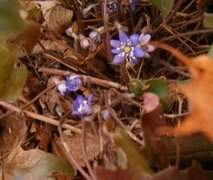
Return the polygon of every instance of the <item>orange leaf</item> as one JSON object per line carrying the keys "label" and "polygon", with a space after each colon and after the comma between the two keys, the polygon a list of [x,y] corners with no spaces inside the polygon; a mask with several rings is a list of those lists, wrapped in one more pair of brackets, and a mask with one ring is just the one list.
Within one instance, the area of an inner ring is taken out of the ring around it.
{"label": "orange leaf", "polygon": [[203,55],[195,58],[191,61],[193,65],[194,66],[189,67],[190,70],[194,76],[194,78],[191,82],[187,84],[181,85],[179,87],[184,94],[188,97],[191,107],[191,115],[188,116],[180,126],[180,127],[176,129],[176,133],[179,135],[189,135],[195,133],[202,133],[208,137],[212,142],[213,140],[213,129],[212,131],[213,123],[213,68],[213,60],[208,57],[209,56]]}

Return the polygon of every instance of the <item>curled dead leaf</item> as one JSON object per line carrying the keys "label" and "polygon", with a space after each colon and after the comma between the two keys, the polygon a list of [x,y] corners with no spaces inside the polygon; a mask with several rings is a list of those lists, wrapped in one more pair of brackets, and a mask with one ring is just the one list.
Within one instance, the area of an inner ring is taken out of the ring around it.
{"label": "curled dead leaf", "polygon": [[213,83],[212,85],[213,79],[213,61],[211,58],[206,55],[202,55],[192,59],[193,66],[191,70],[189,66],[189,68],[195,75],[193,80],[190,82],[186,84],[179,85],[180,90],[188,97],[189,102],[191,106],[191,113],[175,131],[175,133],[181,136],[184,135],[189,135],[195,133],[202,133],[208,137],[212,142],[213,140],[213,133],[212,129],[213,125],[213,118],[212,120],[213,114],[212,108],[213,106]]}
{"label": "curled dead leaf", "polygon": [[41,8],[42,13],[45,20],[44,24],[49,30],[54,31],[60,33],[64,31],[68,26],[71,22],[71,20],[73,16],[73,11],[65,8],[61,6],[59,1],[46,1],[44,2],[40,2]]}
{"label": "curled dead leaf", "polygon": [[[64,135],[64,139],[73,155],[80,166],[84,167],[86,165],[86,161],[85,163],[82,153],[81,136],[82,135],[76,134],[72,136],[70,135]],[[99,152],[99,144],[98,144],[96,139],[89,137],[91,136],[86,135],[86,144],[85,144],[87,155],[89,161],[92,161],[98,156]],[[53,152],[58,155],[63,157],[68,160],[68,156],[66,150],[65,150],[61,141],[60,138],[56,138],[54,142],[53,140]]]}

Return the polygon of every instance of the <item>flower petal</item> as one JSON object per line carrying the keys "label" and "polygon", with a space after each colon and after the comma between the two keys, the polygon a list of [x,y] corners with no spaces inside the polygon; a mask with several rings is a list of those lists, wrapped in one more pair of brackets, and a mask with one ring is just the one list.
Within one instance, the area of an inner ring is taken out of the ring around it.
{"label": "flower petal", "polygon": [[137,47],[135,47],[134,50],[134,56],[138,58],[140,58],[144,57],[144,51]]}
{"label": "flower petal", "polygon": [[138,42],[139,36],[138,34],[134,34],[132,35],[131,35],[129,39],[130,39],[131,43],[131,46],[135,47],[136,46]]}
{"label": "flower petal", "polygon": [[110,45],[114,48],[120,47],[121,43],[119,40],[112,40],[114,39],[110,40]]}
{"label": "flower petal", "polygon": [[75,110],[73,110],[72,113],[72,115],[81,115],[81,113],[79,111]]}
{"label": "flower petal", "polygon": [[119,31],[119,40],[122,42],[126,43],[128,39],[128,37],[126,33],[120,30]]}
{"label": "flower petal", "polygon": [[155,47],[152,45],[148,44],[147,46],[147,50],[145,51],[150,52],[151,52],[155,50]]}
{"label": "flower petal", "polygon": [[146,58],[150,58],[151,57],[149,53],[145,52],[144,57]]}
{"label": "flower petal", "polygon": [[87,101],[87,102],[90,107],[92,99],[93,95],[92,94],[88,96]]}
{"label": "flower petal", "polygon": [[141,34],[139,38],[139,41],[141,45],[146,45],[144,44],[148,43],[151,38],[152,37],[148,34],[144,35],[146,34]]}
{"label": "flower petal", "polygon": [[82,95],[77,95],[77,98],[75,100],[79,105],[83,103],[85,99],[84,98]]}
{"label": "flower petal", "polygon": [[113,63],[116,64],[120,63],[125,60],[125,54],[123,55],[122,53],[124,52],[121,53],[114,56]]}
{"label": "flower petal", "polygon": [[120,50],[116,49],[112,49],[111,52],[114,54],[118,54],[122,52],[124,50],[122,49],[118,49]]}
{"label": "flower petal", "polygon": [[134,58],[130,57],[130,62],[135,65],[136,64],[138,63],[138,59],[136,58]]}

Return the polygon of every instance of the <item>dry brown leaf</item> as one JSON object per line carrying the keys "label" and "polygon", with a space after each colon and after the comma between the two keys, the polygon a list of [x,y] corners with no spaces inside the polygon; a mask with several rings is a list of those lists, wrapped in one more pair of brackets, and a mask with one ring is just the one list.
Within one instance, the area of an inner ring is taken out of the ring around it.
{"label": "dry brown leaf", "polygon": [[194,76],[194,78],[190,83],[179,85],[179,87],[184,94],[188,97],[191,107],[191,115],[189,115],[175,132],[179,135],[189,135],[195,133],[202,133],[208,137],[212,142],[213,140],[213,129],[212,131],[213,123],[213,60],[209,57],[205,55],[202,55],[192,59],[193,66],[189,67],[190,70]]}
{"label": "dry brown leaf", "polygon": [[[76,159],[80,166],[84,167],[86,164],[83,157],[82,153],[81,136],[82,135],[76,134],[74,136],[64,135],[65,142],[69,145],[68,146],[74,157]],[[90,137],[91,136],[86,136],[86,144],[85,144],[87,155],[89,161],[92,161],[98,156],[99,152],[99,145],[95,139]],[[66,150],[65,150],[61,141],[60,138],[57,138],[53,143],[53,152],[57,155],[64,157],[66,159],[68,159],[68,156]]]}
{"label": "dry brown leaf", "polygon": [[43,153],[41,150],[35,149],[30,150],[26,151],[23,150],[19,144],[16,148],[14,148],[10,154],[2,160],[1,164],[2,164],[1,168],[2,174],[0,172],[0,177],[3,177],[4,175],[4,179],[11,180],[13,180],[13,174],[16,169],[25,168],[33,166],[41,157]]}
{"label": "dry brown leaf", "polygon": [[10,153],[25,137],[27,132],[27,126],[26,126],[24,117],[22,117],[16,114],[14,114],[1,119],[0,120],[0,127],[1,131],[0,132],[0,156],[4,156],[6,153]]}
{"label": "dry brown leaf", "polygon": [[40,2],[41,8],[42,13],[45,20],[44,24],[49,30],[54,31],[60,33],[64,31],[68,26],[71,22],[71,20],[73,16],[73,11],[65,8],[61,6],[59,1],[48,1],[44,2]]}
{"label": "dry brown leaf", "polygon": [[31,53],[32,50],[35,45],[36,44],[41,32],[40,29],[40,25],[37,24],[31,21],[29,22],[28,22],[26,27],[18,36],[18,37],[13,40],[11,40],[11,43],[17,44],[19,46],[23,48],[24,48],[24,51],[25,49],[27,53]]}
{"label": "dry brown leaf", "polygon": [[210,2],[212,0],[200,0],[196,0],[197,5],[197,9],[200,10],[205,7],[206,4],[208,4],[208,1]]}

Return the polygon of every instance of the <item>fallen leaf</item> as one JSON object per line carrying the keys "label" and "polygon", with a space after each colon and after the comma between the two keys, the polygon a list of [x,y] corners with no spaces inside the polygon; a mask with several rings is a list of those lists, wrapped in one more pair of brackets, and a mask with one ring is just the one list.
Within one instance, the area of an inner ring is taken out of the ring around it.
{"label": "fallen leaf", "polygon": [[[42,153],[42,155],[40,157],[33,166],[32,166],[25,168],[19,168],[19,169],[15,171],[14,179],[17,180],[21,179],[24,180],[37,180],[49,179],[52,175],[54,176],[53,172],[54,173],[60,173],[65,174],[70,176],[70,178],[74,176],[74,172],[71,165],[65,160],[53,154],[49,153]],[[30,161],[30,159],[27,160]]]}
{"label": "fallen leaf", "polygon": [[145,145],[144,152],[149,159],[149,160],[154,167],[158,167],[158,169],[162,169],[168,167],[169,163],[168,156],[168,152],[166,147],[163,141],[159,138],[157,133],[158,129],[166,125],[166,123],[163,112],[163,108],[160,105],[159,97],[155,94],[151,93],[144,93],[143,97],[144,99],[144,110],[145,110],[141,123],[144,135]]}
{"label": "fallen leaf", "polygon": [[146,179],[143,177],[145,177],[143,173],[142,172],[140,173],[137,172],[137,173],[133,171],[129,168],[130,169],[123,169],[109,170],[102,167],[97,167],[95,173],[96,171],[97,179],[100,180],[128,180],[132,179],[130,180],[137,180]]}
{"label": "fallen leaf", "polygon": [[12,152],[14,148],[16,148],[17,145],[24,140],[25,137],[27,132],[27,127],[25,123],[25,119],[19,115],[15,114],[11,115],[1,119],[0,122],[0,130],[1,128],[0,135],[0,143],[1,141],[0,148],[0,155],[3,156],[7,153],[8,153]]}
{"label": "fallen leaf", "polygon": [[159,172],[149,179],[152,180],[186,180],[200,180],[200,179],[204,180],[208,180],[207,174],[205,172],[199,164],[195,162],[193,162],[193,165],[185,170],[180,170],[176,168],[178,167],[170,167]]}
{"label": "fallen leaf", "polygon": [[213,125],[213,118],[212,120],[213,114],[212,108],[213,106],[213,83],[212,85],[213,79],[213,60],[209,57],[206,55],[202,55],[190,60],[193,64],[193,66],[189,68],[192,73],[194,77],[194,79],[186,84],[179,85],[180,90],[187,96],[191,107],[191,114],[186,118],[184,120],[181,124],[180,127],[176,128],[175,132],[180,136],[185,135],[189,135],[195,133],[202,133],[208,137],[212,142],[213,140],[213,133],[212,129]]}
{"label": "fallen leaf", "polygon": [[24,51],[25,49],[27,53],[32,53],[30,52],[34,49],[33,48],[37,42],[37,41],[39,38],[41,32],[41,28],[38,24],[31,21],[30,20],[27,24],[27,25],[19,35],[13,40],[11,40],[11,43],[13,43],[19,46],[24,48]]}
{"label": "fallen leaf", "polygon": [[[73,136],[69,135],[64,135],[65,142],[67,143],[69,148],[77,162],[78,162],[80,166],[84,167],[86,165],[86,161],[85,163],[82,153],[81,136],[80,134],[74,134]],[[99,145],[95,139],[90,137],[91,136],[86,135],[86,144],[85,144],[87,155],[89,161],[92,161],[98,156],[99,152]],[[56,138],[54,142],[53,140],[53,152],[58,155],[63,157],[68,160],[68,156],[66,150],[65,150],[61,141],[60,138]]]}
{"label": "fallen leaf", "polygon": [[147,158],[145,156],[139,148],[128,136],[123,130],[119,130],[115,135],[114,133],[113,139],[115,143],[116,146],[123,149],[123,150],[126,154],[128,161],[128,167],[132,169],[133,171],[138,172],[142,172],[145,174],[149,175],[153,173],[147,162]]}
{"label": "fallen leaf", "polygon": [[[2,165],[1,167],[2,171],[2,175],[4,175],[4,179],[11,180],[13,179],[13,176],[16,169],[30,167],[34,165],[40,158],[43,152],[37,149],[27,150],[29,151],[24,151],[19,144],[14,148],[12,150],[8,156],[4,157],[1,163]],[[2,177],[1,174],[0,177]]]}
{"label": "fallen leaf", "polygon": [[45,20],[44,24],[49,30],[60,33],[64,31],[72,21],[73,13],[73,11],[65,8],[61,6],[59,1],[47,1],[45,2],[40,2],[41,8],[42,13]]}

